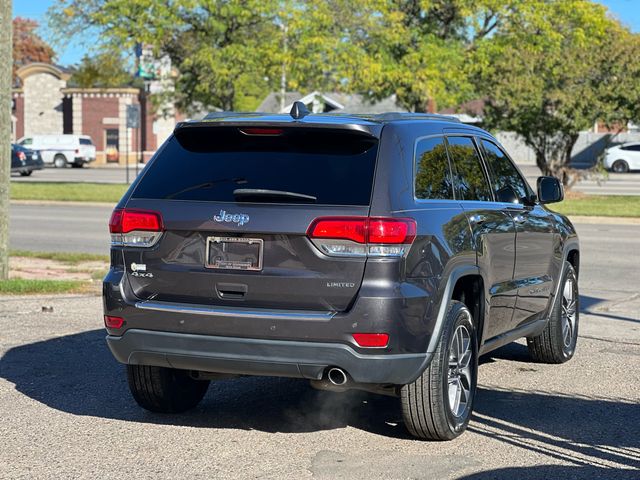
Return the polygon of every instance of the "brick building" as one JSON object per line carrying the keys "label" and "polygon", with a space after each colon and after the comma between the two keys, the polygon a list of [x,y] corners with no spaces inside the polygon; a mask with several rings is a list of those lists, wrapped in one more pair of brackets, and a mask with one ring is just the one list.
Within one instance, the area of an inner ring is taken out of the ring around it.
{"label": "brick building", "polygon": [[[53,65],[41,63],[32,63],[21,68],[16,72],[22,86],[13,89],[12,122],[12,142],[29,135],[46,134],[74,134],[91,136],[97,151],[96,165],[111,162],[125,163],[127,156],[132,163],[141,158],[148,160],[158,147],[171,134],[176,122],[175,115],[167,117],[155,114],[150,101],[136,88],[67,88],[68,73]],[[140,105],[142,114],[139,128],[131,129],[126,126],[126,105]]]}

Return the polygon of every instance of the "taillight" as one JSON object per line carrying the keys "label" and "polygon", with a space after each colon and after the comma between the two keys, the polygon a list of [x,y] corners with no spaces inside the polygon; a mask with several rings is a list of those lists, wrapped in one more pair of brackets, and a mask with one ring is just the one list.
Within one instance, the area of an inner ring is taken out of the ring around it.
{"label": "taillight", "polygon": [[338,256],[402,256],[414,240],[416,235],[416,220],[409,218],[353,217],[320,217],[313,221],[307,230],[307,235],[317,247],[327,255]]}
{"label": "taillight", "polygon": [[163,228],[162,216],[157,212],[152,211],[129,209],[115,209],[112,214],[109,223],[109,228],[111,235],[111,244],[118,246],[147,247],[153,246],[159,239],[162,234]]}
{"label": "taillight", "polygon": [[22,162],[24,163],[26,160],[26,156],[24,152],[20,151],[18,151],[17,154],[18,159]]}

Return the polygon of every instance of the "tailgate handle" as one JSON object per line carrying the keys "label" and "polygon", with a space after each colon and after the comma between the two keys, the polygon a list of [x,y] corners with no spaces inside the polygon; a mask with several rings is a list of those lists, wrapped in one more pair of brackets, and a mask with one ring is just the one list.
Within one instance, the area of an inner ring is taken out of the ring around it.
{"label": "tailgate handle", "polygon": [[216,291],[220,299],[225,299],[240,300],[244,298],[248,290],[247,285],[243,284],[219,283],[216,286]]}

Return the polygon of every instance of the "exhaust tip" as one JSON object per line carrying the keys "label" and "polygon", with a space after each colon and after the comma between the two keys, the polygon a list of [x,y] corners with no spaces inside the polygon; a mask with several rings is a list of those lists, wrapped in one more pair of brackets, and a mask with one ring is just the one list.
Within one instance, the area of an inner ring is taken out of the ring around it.
{"label": "exhaust tip", "polygon": [[348,379],[346,372],[339,368],[335,367],[329,369],[327,375],[328,380],[334,385],[340,386],[346,384]]}

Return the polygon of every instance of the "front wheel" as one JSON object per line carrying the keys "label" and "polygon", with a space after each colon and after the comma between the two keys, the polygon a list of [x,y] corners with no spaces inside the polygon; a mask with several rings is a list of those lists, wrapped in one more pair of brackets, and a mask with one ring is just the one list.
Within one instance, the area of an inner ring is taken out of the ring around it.
{"label": "front wheel", "polygon": [[149,411],[161,413],[180,413],[195,407],[203,398],[208,388],[210,382],[191,378],[187,371],[162,367],[138,365],[127,365],[127,375],[130,391],[138,404]]}
{"label": "front wheel", "polygon": [[478,363],[476,330],[469,310],[462,302],[452,301],[445,321],[444,331],[430,365],[415,382],[402,387],[401,392],[402,411],[405,424],[410,433],[416,437],[433,440],[452,440],[464,432],[470,420],[476,391]]}
{"label": "front wheel", "polygon": [[566,362],[573,357],[577,345],[579,318],[579,296],[577,276],[575,270],[570,262],[565,262],[563,275],[558,298],[555,299],[549,320],[543,332],[535,337],[527,337],[527,343],[529,352],[534,361],[542,363],[558,364]]}

